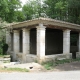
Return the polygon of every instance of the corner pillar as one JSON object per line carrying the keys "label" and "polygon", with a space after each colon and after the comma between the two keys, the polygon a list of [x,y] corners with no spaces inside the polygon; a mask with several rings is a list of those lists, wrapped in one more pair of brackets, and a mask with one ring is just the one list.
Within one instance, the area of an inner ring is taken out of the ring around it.
{"label": "corner pillar", "polygon": [[44,61],[45,57],[45,26],[44,28],[43,24],[39,24],[39,26],[37,26],[37,58],[39,62],[40,62]]}

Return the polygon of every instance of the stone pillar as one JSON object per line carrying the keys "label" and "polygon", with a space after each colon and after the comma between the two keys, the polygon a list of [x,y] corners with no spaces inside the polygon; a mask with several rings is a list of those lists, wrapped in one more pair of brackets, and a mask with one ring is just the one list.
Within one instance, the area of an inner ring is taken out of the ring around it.
{"label": "stone pillar", "polygon": [[27,56],[25,55],[29,54],[30,50],[30,38],[29,40],[30,36],[30,30],[29,29],[25,29],[24,27],[23,32],[23,62],[26,62],[26,58]]}
{"label": "stone pillar", "polygon": [[66,29],[68,30],[64,30],[63,33],[63,54],[71,53],[70,52],[70,30]]}
{"label": "stone pillar", "polygon": [[70,49],[70,30],[68,29],[66,30],[64,30],[63,33],[63,55],[67,56],[65,57],[67,58],[69,58],[67,59],[71,58]]}
{"label": "stone pillar", "polygon": [[39,24],[39,26],[37,26],[37,53],[38,61],[40,62],[44,61],[45,57],[45,26],[44,28],[43,24]]}
{"label": "stone pillar", "polygon": [[9,31],[7,29],[6,32],[6,42],[8,45],[8,49],[7,53],[8,55],[11,50],[11,35]]}
{"label": "stone pillar", "polygon": [[19,31],[17,30],[12,31],[14,32],[13,37],[14,38],[13,43],[14,47],[13,45],[14,49],[13,47],[14,51],[13,58],[14,61],[18,59],[16,59],[16,54],[20,53],[19,52]]}

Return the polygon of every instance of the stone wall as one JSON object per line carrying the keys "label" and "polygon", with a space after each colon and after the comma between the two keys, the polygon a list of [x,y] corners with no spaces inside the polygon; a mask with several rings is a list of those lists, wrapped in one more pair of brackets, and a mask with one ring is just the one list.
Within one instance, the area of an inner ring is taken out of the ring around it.
{"label": "stone wall", "polygon": [[68,53],[70,54],[60,54],[50,55],[46,55],[45,57],[45,61],[49,61],[53,60],[53,61],[57,60],[70,59],[72,58],[72,53]]}
{"label": "stone wall", "polygon": [[11,60],[10,55],[2,55],[4,56],[0,56],[0,63],[9,63]]}
{"label": "stone wall", "polygon": [[35,62],[37,60],[37,56],[32,54],[27,54],[27,55],[22,53],[18,53],[17,55],[16,53],[17,58],[17,62],[24,63]]}

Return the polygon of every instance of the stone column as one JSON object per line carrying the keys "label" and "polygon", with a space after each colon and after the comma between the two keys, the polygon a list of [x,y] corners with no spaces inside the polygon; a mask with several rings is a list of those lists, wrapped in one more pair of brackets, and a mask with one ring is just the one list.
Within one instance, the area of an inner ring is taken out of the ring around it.
{"label": "stone column", "polygon": [[70,30],[68,29],[66,30],[64,30],[63,33],[63,54],[65,57],[65,58],[69,59],[73,56],[72,55],[70,52]]}
{"label": "stone column", "polygon": [[70,53],[70,30],[66,29],[68,30],[64,30],[63,33],[63,54],[67,54]]}
{"label": "stone column", "polygon": [[40,62],[44,61],[45,57],[45,26],[44,28],[43,24],[39,24],[39,26],[37,26],[37,53],[38,61]]}
{"label": "stone column", "polygon": [[30,50],[30,30],[29,29],[25,29],[24,27],[23,32],[23,62],[26,62],[26,55],[29,54]]}
{"label": "stone column", "polygon": [[14,61],[18,59],[16,59],[16,54],[20,53],[19,52],[19,31],[17,30],[12,31],[14,32],[13,37],[14,38],[13,43],[14,47],[13,45],[14,49],[13,47],[14,51],[13,58]]}
{"label": "stone column", "polygon": [[8,55],[11,50],[11,35],[9,31],[7,29],[6,32],[6,42],[8,45],[8,49],[7,53]]}

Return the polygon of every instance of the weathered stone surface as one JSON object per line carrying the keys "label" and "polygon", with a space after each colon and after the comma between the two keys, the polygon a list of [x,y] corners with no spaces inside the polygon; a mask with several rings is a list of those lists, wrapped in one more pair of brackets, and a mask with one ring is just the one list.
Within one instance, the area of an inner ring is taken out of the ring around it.
{"label": "weathered stone surface", "polygon": [[30,33],[29,29],[25,29],[24,27],[23,32],[23,53],[25,54],[29,54],[29,45],[30,41],[29,36],[30,38]]}
{"label": "weathered stone surface", "polygon": [[0,63],[9,63],[11,59],[12,58],[0,58]]}
{"label": "weathered stone surface", "polygon": [[[26,63],[35,62],[37,61],[37,56],[36,55],[28,54],[27,55],[22,53],[18,53],[17,55],[16,53],[17,59],[17,61],[21,63]],[[24,62],[24,58],[26,58],[26,61]]]}
{"label": "weathered stone surface", "polygon": [[26,60],[26,55],[30,53],[30,48],[29,50],[30,46],[30,38],[29,40],[30,36],[30,32],[29,29],[25,29],[24,27],[23,32],[23,61],[25,64]]}
{"label": "weathered stone surface", "polygon": [[2,57],[6,58],[10,58],[10,55],[5,55]]}
{"label": "weathered stone surface", "polygon": [[13,57],[13,61],[14,61],[18,60],[16,58],[16,54],[19,53],[19,31],[18,30],[14,30],[14,52]]}
{"label": "weathered stone surface", "polygon": [[63,54],[71,53],[70,52],[70,30],[66,29],[68,30],[64,30],[63,33]]}
{"label": "weathered stone surface", "polygon": [[39,24],[39,26],[37,28],[37,53],[38,61],[40,61],[44,60],[45,56],[45,26],[44,28],[43,24]]}
{"label": "weathered stone surface", "polygon": [[69,54],[61,54],[51,55],[45,56],[45,61],[51,61],[51,60],[55,61],[57,58],[57,60],[70,59],[72,58],[72,53],[67,53]]}
{"label": "weathered stone surface", "polygon": [[66,54],[58,54],[56,57],[56,59],[60,60],[65,59],[71,59],[72,57],[72,53],[68,53]]}
{"label": "weathered stone surface", "polygon": [[36,55],[28,54],[30,55],[26,55],[26,61],[27,63],[32,62],[36,62],[37,60],[37,56]]}
{"label": "weathered stone surface", "polygon": [[56,55],[46,55],[45,57],[45,61],[54,61],[56,59]]}
{"label": "weathered stone surface", "polygon": [[76,52],[76,58],[80,58],[80,52]]}
{"label": "weathered stone surface", "polygon": [[9,63],[11,59],[10,56],[11,55],[2,55],[4,56],[0,56],[0,63]]}

